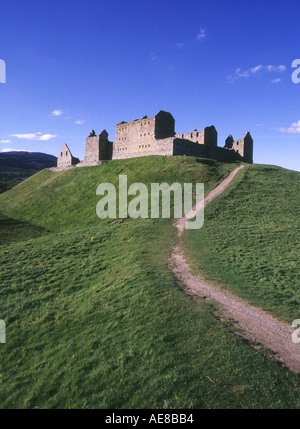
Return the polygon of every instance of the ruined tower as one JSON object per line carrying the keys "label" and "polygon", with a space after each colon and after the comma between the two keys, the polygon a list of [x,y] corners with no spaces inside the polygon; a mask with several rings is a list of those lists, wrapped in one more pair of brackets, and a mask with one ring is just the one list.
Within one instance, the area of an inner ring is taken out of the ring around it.
{"label": "ruined tower", "polygon": [[233,139],[232,135],[229,135],[225,142],[225,148],[228,149],[234,150],[237,154],[244,158],[244,161],[249,163],[253,163],[253,140],[251,136],[250,132],[247,131],[242,139],[236,140]]}
{"label": "ruined tower", "polygon": [[100,162],[104,160],[108,160],[112,159],[112,142],[109,142],[108,137],[108,133],[104,129],[98,137],[93,130],[91,130],[90,135],[86,138],[85,151],[85,155],[84,164],[89,165],[95,165]]}

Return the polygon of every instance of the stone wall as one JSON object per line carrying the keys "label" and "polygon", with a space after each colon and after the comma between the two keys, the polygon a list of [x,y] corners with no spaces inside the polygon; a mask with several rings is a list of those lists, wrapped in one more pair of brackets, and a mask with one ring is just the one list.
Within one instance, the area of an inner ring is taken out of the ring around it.
{"label": "stone wall", "polygon": [[250,132],[246,132],[246,133],[243,138],[243,154],[241,154],[244,158],[246,162],[253,163],[253,140],[251,136]]}
{"label": "stone wall", "polygon": [[116,126],[116,137],[113,149],[113,159],[120,159],[134,157],[160,154],[160,150],[164,151],[161,147],[160,140],[171,137],[175,135],[174,129],[175,125],[175,121],[171,114],[167,112],[160,111],[156,116],[149,118],[145,116],[142,119],[133,121],[129,123],[122,122]]}
{"label": "stone wall", "polygon": [[85,157],[84,161],[88,163],[93,162],[98,162],[99,160],[99,148],[100,144],[99,140],[99,136],[93,136],[91,137],[87,137],[85,143]]}
{"label": "stone wall", "polygon": [[218,134],[214,126],[209,126],[211,127],[205,127],[203,131],[204,131],[204,144],[211,147],[217,147]]}
{"label": "stone wall", "polygon": [[225,147],[234,151],[242,157],[244,158],[245,162],[253,163],[253,140],[250,133],[246,132],[243,138],[238,140],[234,140],[232,136],[233,135],[229,135],[225,142]]}
{"label": "stone wall", "polygon": [[155,138],[158,139],[164,139],[168,138],[176,136],[175,135],[175,120],[172,115],[168,112],[160,111],[155,117]]}
{"label": "stone wall", "polygon": [[68,144],[64,144],[59,154],[57,161],[57,168],[68,168],[80,162],[78,158],[73,157],[71,152],[67,145]]}
{"label": "stone wall", "polygon": [[192,141],[181,139],[174,139],[173,150],[173,155],[177,155],[194,156],[202,158],[210,158],[225,162],[230,162],[236,160],[243,160],[243,158],[233,150],[228,149],[219,147],[212,147],[191,142]]}
{"label": "stone wall", "polygon": [[217,132],[214,126],[209,126],[211,127],[206,127],[202,130],[199,130],[195,129],[194,131],[186,133],[176,134],[176,137],[181,139],[188,140],[192,142],[213,147],[217,147]]}
{"label": "stone wall", "polygon": [[204,130],[197,130],[195,129],[194,131],[186,133],[176,134],[176,138],[192,141],[192,142],[200,144],[204,144]]}
{"label": "stone wall", "polygon": [[113,159],[122,159],[139,157],[143,156],[158,155],[173,155],[173,144],[174,138],[168,138],[170,139],[165,139],[157,140],[153,146],[153,149],[152,149],[145,147],[143,152],[140,150],[133,152],[122,151],[117,154],[113,154]]}
{"label": "stone wall", "polygon": [[99,161],[112,159],[113,143],[108,141],[108,133],[104,129],[99,136],[90,136],[86,138],[85,149],[85,156],[84,163],[98,163]]}
{"label": "stone wall", "polygon": [[146,118],[142,120],[138,120],[128,123],[122,123],[116,126],[116,136],[113,149],[113,158],[118,159],[131,157],[131,154],[135,153],[140,154],[136,156],[142,156],[149,152],[151,152],[156,149],[155,132],[155,118]]}

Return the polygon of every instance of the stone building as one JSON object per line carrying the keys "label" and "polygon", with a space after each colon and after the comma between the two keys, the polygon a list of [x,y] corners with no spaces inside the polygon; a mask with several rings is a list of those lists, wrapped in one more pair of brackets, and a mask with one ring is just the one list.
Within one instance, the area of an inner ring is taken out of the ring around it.
{"label": "stone building", "polygon": [[118,159],[160,154],[164,151],[160,144],[162,140],[175,137],[175,121],[172,115],[167,112],[160,111],[156,116],[149,118],[146,116],[139,120],[135,120],[129,123],[123,122],[119,123],[116,127],[116,136],[113,149],[113,159]]}
{"label": "stone building", "polygon": [[90,133],[86,139],[85,146],[85,159],[77,165],[78,167],[99,165],[105,160],[111,160],[112,158],[113,143],[108,140],[108,133],[104,129],[98,137],[92,129]]}
{"label": "stone building", "polygon": [[249,132],[246,132],[246,133],[242,139],[238,140],[234,140],[231,134],[228,137],[225,142],[225,148],[229,149],[234,151],[242,157],[246,159],[248,163],[253,163],[253,140]]}
{"label": "stone building", "polygon": [[[109,141],[107,132],[104,130],[98,137],[93,129],[90,134],[86,139],[85,148],[85,160],[76,165],[79,167],[84,166],[100,165],[104,160],[120,159],[154,155],[180,155],[193,156],[205,158],[211,158],[222,161],[231,161],[238,160],[250,163],[253,163],[253,139],[248,131],[243,138],[235,141],[231,135],[227,138],[223,148],[217,146],[217,132],[214,126],[206,127],[202,130],[197,130],[187,133],[175,134],[175,121],[173,117],[169,112],[161,111],[153,117],[149,118],[145,116],[130,122],[120,122],[116,127],[116,135],[114,143]],[[69,161],[64,163],[67,166],[75,165]],[[58,164],[62,165],[63,161],[59,156]]]}
{"label": "stone building", "polygon": [[73,157],[71,152],[66,143],[65,143],[62,148],[57,160],[57,167],[60,168],[68,168],[79,163],[81,161],[77,158]]}

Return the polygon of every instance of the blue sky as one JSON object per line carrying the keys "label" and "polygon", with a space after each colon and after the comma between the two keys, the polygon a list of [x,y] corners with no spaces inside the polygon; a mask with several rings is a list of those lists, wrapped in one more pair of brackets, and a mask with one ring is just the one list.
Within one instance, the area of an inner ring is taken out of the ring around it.
{"label": "blue sky", "polygon": [[186,132],[214,124],[218,132],[218,145],[222,147],[229,132],[236,140],[249,130],[254,138],[254,162],[277,165],[299,171],[300,148],[300,85],[292,82],[292,61],[300,57],[298,1],[194,0],[165,0],[146,2],[131,0],[0,0],[0,58],[6,62],[6,83],[0,85],[0,152],[9,149],[39,151],[57,155],[65,141],[75,156],[84,159],[84,141],[92,127],[98,134],[105,128],[113,142],[115,134],[115,125],[121,121],[131,121],[144,115],[153,116],[160,110],[170,111],[176,120],[176,133]]}

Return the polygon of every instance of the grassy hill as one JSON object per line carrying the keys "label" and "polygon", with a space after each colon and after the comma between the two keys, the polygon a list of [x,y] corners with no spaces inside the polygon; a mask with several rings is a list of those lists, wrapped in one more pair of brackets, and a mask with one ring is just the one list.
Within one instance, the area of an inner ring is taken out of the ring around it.
{"label": "grassy hill", "polygon": [[205,183],[207,193],[232,170],[239,164],[229,164],[219,163],[212,160],[206,160],[200,161],[195,158],[179,157],[166,157],[154,156],[120,161],[108,162],[99,167],[76,168],[58,173],[45,170],[25,181],[0,198],[0,209],[7,215],[18,219],[25,220],[54,231],[86,226],[98,226],[102,223],[108,223],[100,220],[96,215],[96,206],[100,198],[96,193],[97,186],[101,183],[106,182],[113,183],[118,190],[119,175],[127,174],[128,178],[128,187],[131,183],[140,182],[145,183],[149,188],[151,183],[158,183],[167,182],[171,184],[176,182],[183,183],[198,182]]}
{"label": "grassy hill", "polygon": [[[168,262],[176,234],[171,220],[127,219],[120,222],[98,219],[95,212],[97,202],[96,189],[100,182],[117,183],[118,174],[128,174],[128,182],[170,182],[205,182],[207,192],[219,183],[236,165],[185,157],[149,157],[129,160],[109,162],[100,167],[76,169],[58,173],[43,171],[33,176],[0,197],[0,206],[3,213],[1,235],[1,261],[0,318],[7,323],[7,344],[0,344],[0,407],[5,408],[100,408],[258,408],[262,407],[299,408],[299,376],[292,374],[270,358],[265,350],[252,348],[247,341],[235,335],[228,324],[219,320],[214,306],[186,295],[180,290],[168,268]],[[254,167],[246,165],[246,172],[251,176]],[[239,178],[231,189],[238,185]]]}
{"label": "grassy hill", "polygon": [[237,177],[233,186],[213,201],[207,208],[205,214],[205,224],[203,228],[194,232],[187,231],[185,239],[186,245],[186,252],[193,267],[208,278],[224,285],[225,289],[230,289],[236,294],[290,324],[300,316],[300,273],[299,268],[300,246],[300,222],[299,218],[300,208],[300,173],[272,166],[254,165],[246,168]]}

